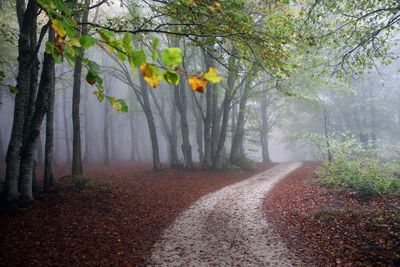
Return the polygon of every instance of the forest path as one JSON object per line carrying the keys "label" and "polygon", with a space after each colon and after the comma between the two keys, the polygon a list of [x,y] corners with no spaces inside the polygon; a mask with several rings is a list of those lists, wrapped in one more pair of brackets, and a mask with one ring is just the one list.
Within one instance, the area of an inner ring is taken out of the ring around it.
{"label": "forest path", "polygon": [[205,196],[180,215],[170,227],[165,230],[160,240],[154,245],[149,266],[292,266],[299,262],[289,252],[280,238],[270,227],[262,211],[262,202],[266,194],[273,186],[277,182],[299,167],[302,163],[283,163],[243,181],[229,186]]}

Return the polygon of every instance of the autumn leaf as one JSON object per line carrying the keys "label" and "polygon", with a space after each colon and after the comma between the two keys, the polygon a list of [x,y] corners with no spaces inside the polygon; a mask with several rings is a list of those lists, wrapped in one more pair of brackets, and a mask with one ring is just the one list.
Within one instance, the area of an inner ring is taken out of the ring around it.
{"label": "autumn leaf", "polygon": [[145,63],[144,63],[140,65],[140,69],[143,76],[146,82],[150,84],[150,85],[153,89],[157,88],[161,81],[161,74],[159,70],[156,66]]}
{"label": "autumn leaf", "polygon": [[69,45],[67,46],[81,47],[81,44],[79,40],[75,38],[71,38],[73,39],[70,39],[66,41],[65,40],[65,44]]}
{"label": "autumn leaf", "polygon": [[63,27],[59,22],[59,21],[55,19],[51,19],[52,23],[51,25],[54,30],[60,37],[64,37],[67,33]]}
{"label": "autumn leaf", "polygon": [[210,67],[208,72],[203,74],[202,77],[206,80],[212,83],[218,83],[222,81],[222,77],[217,74],[217,68],[214,67]]}
{"label": "autumn leaf", "polygon": [[188,82],[192,90],[195,92],[203,93],[204,92],[207,85],[208,81],[202,78],[203,77],[195,76],[191,76],[188,78]]}

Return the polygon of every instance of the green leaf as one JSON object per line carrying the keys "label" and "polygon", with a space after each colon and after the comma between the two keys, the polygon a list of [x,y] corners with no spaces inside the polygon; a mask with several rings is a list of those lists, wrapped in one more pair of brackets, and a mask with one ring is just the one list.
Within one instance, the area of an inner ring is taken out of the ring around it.
{"label": "green leaf", "polygon": [[75,54],[74,50],[70,47],[67,47],[64,51],[64,56],[69,64],[70,66],[74,67],[75,65]]}
{"label": "green leaf", "polygon": [[131,34],[127,33],[126,32],[123,38],[122,43],[123,43],[124,47],[129,46],[133,45],[132,44],[132,38]]}
{"label": "green leaf", "polygon": [[104,91],[94,91],[93,94],[98,98],[99,102],[102,102],[104,100],[105,96],[103,92]]}
{"label": "green leaf", "polygon": [[166,82],[170,84],[177,85],[179,84],[179,75],[175,71],[167,70],[163,73],[163,77]]}
{"label": "green leaf", "polygon": [[95,75],[91,72],[89,71],[86,76],[86,80],[90,85],[94,85],[96,82],[96,75]]}
{"label": "green leaf", "polygon": [[112,32],[105,29],[100,29],[99,32],[99,34],[102,40],[107,43],[111,43],[115,42],[115,34]]}
{"label": "green leaf", "polygon": [[100,67],[96,62],[92,61],[89,60],[87,63],[87,67],[89,71],[93,73],[94,75],[98,75],[97,74],[100,69]]}
{"label": "green leaf", "polygon": [[88,35],[83,35],[80,37],[80,41],[82,48],[86,49],[91,47],[92,46],[97,43],[97,39]]}
{"label": "green leaf", "polygon": [[123,99],[117,99],[114,97],[106,96],[109,101],[109,102],[114,109],[119,112],[119,111],[126,112],[128,111],[128,107]]}
{"label": "green leaf", "polygon": [[122,62],[125,61],[126,57],[126,54],[118,50],[116,50],[116,52],[118,56],[118,57]]}
{"label": "green leaf", "polygon": [[161,55],[164,64],[170,67],[178,67],[182,62],[182,53],[181,49],[176,47],[171,47],[173,48],[168,48],[164,49]]}
{"label": "green leaf", "polygon": [[138,67],[142,64],[146,62],[146,56],[145,52],[141,49],[134,49],[130,55],[129,53],[129,60],[132,67]]}
{"label": "green leaf", "polygon": [[158,58],[157,46],[159,45],[160,41],[157,37],[155,37],[152,44],[152,57],[153,61],[156,61]]}

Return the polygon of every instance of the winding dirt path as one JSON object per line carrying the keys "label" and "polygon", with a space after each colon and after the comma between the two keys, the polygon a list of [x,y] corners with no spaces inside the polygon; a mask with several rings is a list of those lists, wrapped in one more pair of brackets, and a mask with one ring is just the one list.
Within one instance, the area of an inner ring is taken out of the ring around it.
{"label": "winding dirt path", "polygon": [[300,263],[291,255],[278,235],[273,231],[264,217],[261,205],[265,194],[272,188],[274,184],[294,170],[301,166],[301,163],[283,163],[243,181],[226,187],[213,193],[206,195],[179,216],[176,220],[163,234],[159,242],[154,245],[149,266],[292,266]]}

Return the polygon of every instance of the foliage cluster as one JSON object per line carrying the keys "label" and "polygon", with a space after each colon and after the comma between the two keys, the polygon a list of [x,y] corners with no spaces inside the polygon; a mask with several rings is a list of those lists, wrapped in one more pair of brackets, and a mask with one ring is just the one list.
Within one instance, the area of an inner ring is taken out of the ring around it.
{"label": "foliage cluster", "polygon": [[324,185],[338,187],[347,190],[354,190],[361,196],[390,195],[395,195],[400,196],[400,180],[396,175],[399,166],[399,162],[385,162],[379,157],[380,152],[371,145],[367,147],[353,139],[349,139],[340,143],[335,149],[335,155],[331,161],[325,161],[320,169],[317,170],[317,174]]}

